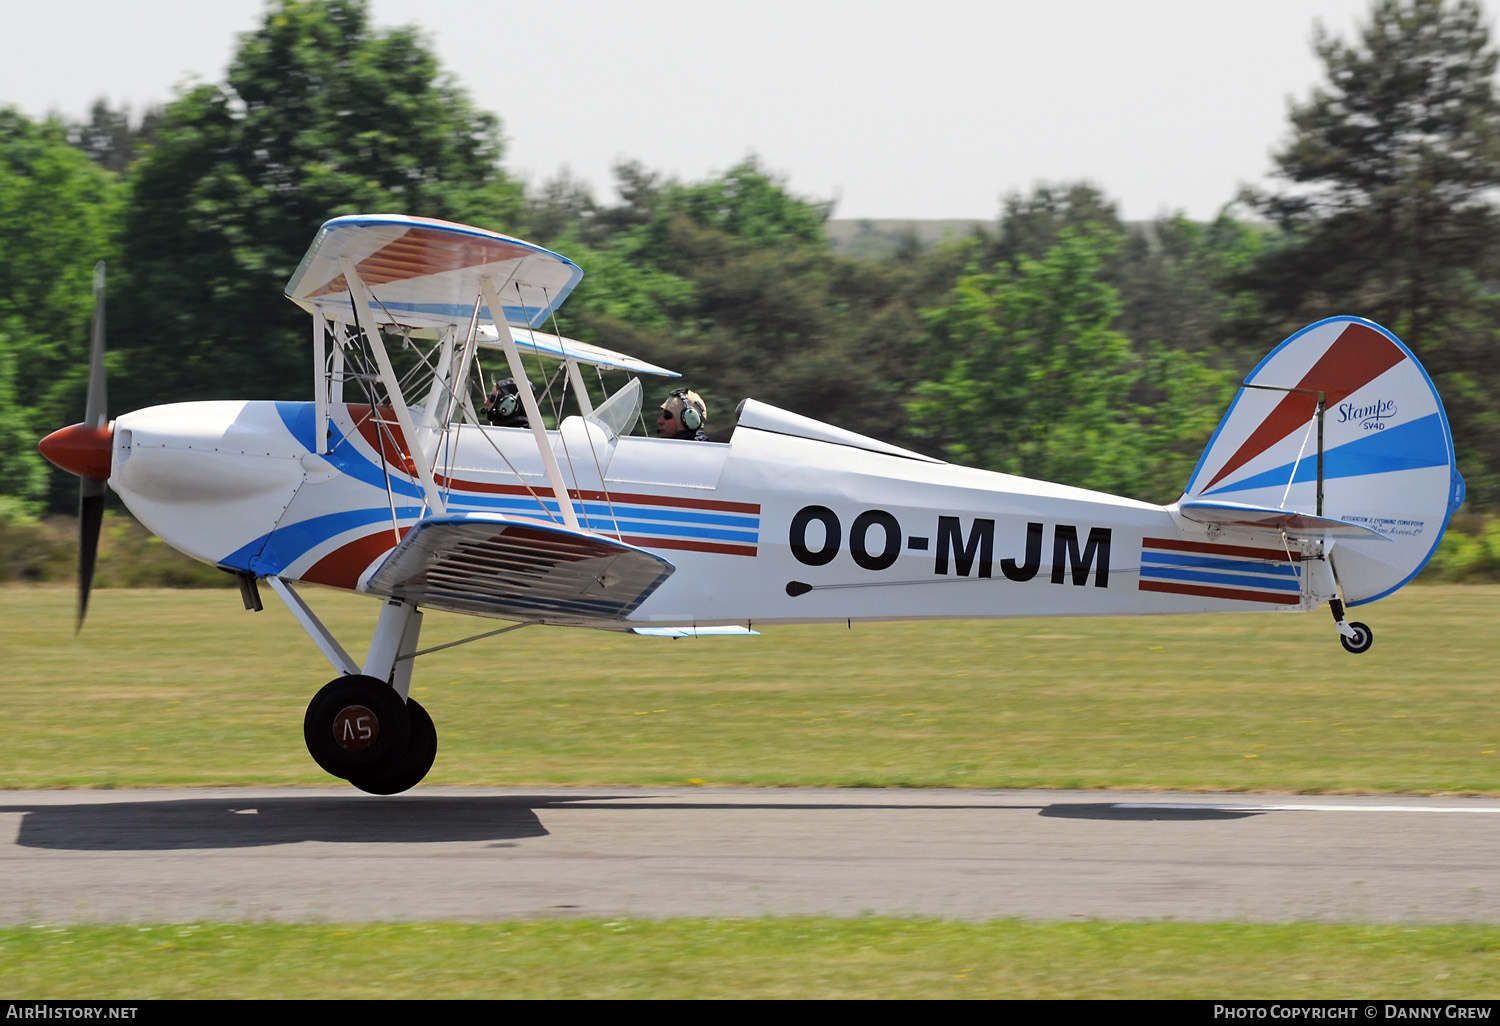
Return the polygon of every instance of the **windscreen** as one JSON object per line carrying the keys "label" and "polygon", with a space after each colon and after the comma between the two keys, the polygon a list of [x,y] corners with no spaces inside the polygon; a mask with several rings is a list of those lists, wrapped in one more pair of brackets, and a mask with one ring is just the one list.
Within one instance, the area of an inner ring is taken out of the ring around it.
{"label": "windscreen", "polygon": [[611,440],[627,433],[641,415],[642,397],[642,387],[638,378],[631,378],[629,382],[606,401],[595,409],[591,418],[606,430]]}

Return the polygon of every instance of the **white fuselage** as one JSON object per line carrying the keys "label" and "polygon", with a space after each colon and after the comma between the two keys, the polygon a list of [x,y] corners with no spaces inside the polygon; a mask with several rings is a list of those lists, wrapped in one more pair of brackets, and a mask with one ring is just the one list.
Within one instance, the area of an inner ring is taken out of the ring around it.
{"label": "white fuselage", "polygon": [[[807,437],[788,414],[786,430],[739,427],[728,444],[608,435],[580,417],[548,434],[583,527],[655,552],[673,563],[676,571],[628,617],[629,624],[713,624],[1306,609],[1315,601],[1295,551],[1268,546],[1265,540],[1186,522],[1173,509],[1090,491],[906,456],[872,441],[870,448]],[[237,571],[357,590],[424,512],[425,498],[401,449],[375,423],[367,407],[336,406],[320,456],[311,403],[203,402],[154,407],[117,418],[111,486],[140,520],[166,542],[196,558]],[[550,519],[558,507],[530,430],[467,426],[419,432],[418,442],[452,513],[481,512]]]}

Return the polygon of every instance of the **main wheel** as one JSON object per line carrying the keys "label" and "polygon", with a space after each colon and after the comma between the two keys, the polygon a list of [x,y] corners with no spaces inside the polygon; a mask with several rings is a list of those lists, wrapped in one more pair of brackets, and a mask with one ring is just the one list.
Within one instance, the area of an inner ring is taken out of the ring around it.
{"label": "main wheel", "polygon": [[1355,631],[1355,635],[1351,637],[1340,634],[1340,642],[1349,653],[1360,654],[1368,650],[1373,642],[1373,632],[1366,624],[1359,622],[1349,622],[1348,626]]}
{"label": "main wheel", "polygon": [[403,792],[413,787],[423,779],[433,764],[437,750],[437,737],[434,723],[424,708],[414,699],[407,699],[406,708],[410,722],[410,734],[406,749],[389,767],[374,773],[356,773],[349,778],[351,785],[372,794],[389,795]]}
{"label": "main wheel", "polygon": [[315,762],[328,773],[341,778],[378,773],[395,763],[408,747],[411,724],[406,705],[398,694],[385,682],[368,676],[352,675],[340,678],[324,686],[309,703],[304,721],[304,736],[307,747]]}

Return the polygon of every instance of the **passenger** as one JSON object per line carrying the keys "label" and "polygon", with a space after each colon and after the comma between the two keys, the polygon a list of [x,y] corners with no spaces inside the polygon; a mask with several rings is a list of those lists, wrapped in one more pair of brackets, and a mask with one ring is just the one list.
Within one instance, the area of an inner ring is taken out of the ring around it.
{"label": "passenger", "polygon": [[657,421],[657,431],[663,437],[709,441],[705,430],[707,417],[705,403],[699,395],[691,390],[678,389],[673,391],[661,405],[662,412]]}
{"label": "passenger", "polygon": [[519,390],[513,378],[496,379],[494,389],[484,403],[482,409],[491,425],[510,427],[528,427],[529,423],[519,397]]}

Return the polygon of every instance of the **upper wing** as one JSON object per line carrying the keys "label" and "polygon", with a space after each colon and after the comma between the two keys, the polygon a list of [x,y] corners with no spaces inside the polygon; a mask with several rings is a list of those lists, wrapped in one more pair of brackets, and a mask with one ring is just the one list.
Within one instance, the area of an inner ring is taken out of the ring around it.
{"label": "upper wing", "polygon": [[[533,352],[543,356],[559,359],[568,358],[582,364],[666,377],[679,377],[679,373],[600,346],[577,340],[523,328],[512,328],[511,335],[521,352]],[[500,349],[500,343],[494,329],[487,325],[481,325],[477,332],[477,343],[481,348]]]}
{"label": "upper wing", "polygon": [[502,316],[494,318],[486,306],[480,309],[482,321],[534,326],[541,324],[557,309],[582,277],[582,270],[565,257],[532,244],[494,232],[435,219],[386,214],[337,217],[325,223],[284,290],[286,295],[305,310],[347,323],[355,323],[353,305],[340,260],[350,258],[375,299],[371,306],[378,322],[416,329],[440,330],[471,320],[481,277],[491,278],[505,306]]}
{"label": "upper wing", "polygon": [[670,562],[636,546],[542,521],[491,514],[466,514],[431,518],[418,522],[363,586],[362,590],[438,609],[504,618],[580,626],[613,626],[633,612],[675,569]]}

